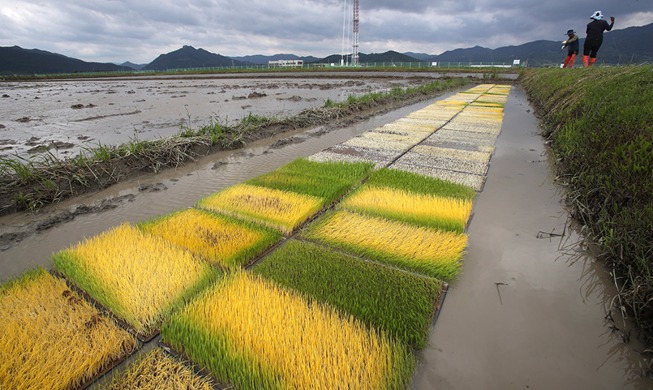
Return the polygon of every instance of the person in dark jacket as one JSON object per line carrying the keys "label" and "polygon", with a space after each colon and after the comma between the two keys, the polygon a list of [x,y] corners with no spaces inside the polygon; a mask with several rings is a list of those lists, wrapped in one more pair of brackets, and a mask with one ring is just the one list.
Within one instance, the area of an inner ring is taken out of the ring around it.
{"label": "person in dark jacket", "polygon": [[584,67],[588,67],[594,64],[596,60],[597,53],[603,42],[603,31],[611,31],[614,25],[615,18],[611,16],[611,22],[609,25],[607,21],[603,20],[603,16],[601,11],[597,11],[590,17],[592,20],[587,26],[586,32],[587,36],[584,44],[583,63]]}
{"label": "person in dark jacket", "polygon": [[567,46],[568,53],[563,65],[563,68],[573,68],[574,63],[577,55],[579,51],[579,39],[575,32],[571,29],[567,31],[568,40],[563,41],[563,45],[562,50]]}

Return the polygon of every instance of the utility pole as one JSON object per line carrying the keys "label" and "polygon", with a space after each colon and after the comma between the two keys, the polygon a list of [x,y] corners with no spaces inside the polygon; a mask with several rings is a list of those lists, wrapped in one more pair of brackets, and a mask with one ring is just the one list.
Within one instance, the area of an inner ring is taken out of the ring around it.
{"label": "utility pole", "polygon": [[359,66],[359,56],[358,52],[359,40],[359,0],[353,0],[353,45],[352,62],[352,66]]}

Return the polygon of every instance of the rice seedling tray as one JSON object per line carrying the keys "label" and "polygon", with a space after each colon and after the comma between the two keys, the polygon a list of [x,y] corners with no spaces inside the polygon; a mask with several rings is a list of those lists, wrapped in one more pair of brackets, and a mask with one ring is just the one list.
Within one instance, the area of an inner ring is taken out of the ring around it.
{"label": "rice seedling tray", "polygon": [[461,261],[467,242],[467,236],[463,233],[449,232],[361,214],[341,210],[337,210],[326,214],[319,220],[300,233],[300,237],[341,249],[347,252],[410,271],[447,281],[454,279],[457,275],[461,266]]}
{"label": "rice seedling tray", "polygon": [[368,162],[373,164],[376,169],[386,166],[396,159],[400,154],[400,153],[383,150],[358,147],[343,144],[339,144],[309,156],[309,159],[316,162]]}
{"label": "rice seedling tray", "polygon": [[120,318],[133,327],[142,339],[147,340],[154,336],[160,324],[169,314],[173,310],[199,291],[220,277],[220,271],[206,262],[158,237],[148,235],[137,228],[124,224],[85,241],[54,254],[54,269],[112,312],[116,317]]}
{"label": "rice seedling tray", "polygon": [[313,388],[317,389],[348,388],[404,388],[410,380],[415,363],[413,354],[406,346],[381,332],[377,331],[350,317],[343,317],[333,308],[308,300],[295,292],[248,272],[240,271],[222,280],[174,315],[162,330],[163,342],[201,366],[206,368],[220,381],[238,388]]}
{"label": "rice seedling tray", "polygon": [[326,199],[287,191],[245,184],[238,184],[224,190],[201,199],[198,203],[199,207],[208,210],[256,223],[278,230],[287,236],[308,220],[312,216],[322,209]]}
{"label": "rice seedling tray", "polygon": [[397,162],[392,164],[389,168],[404,171],[410,172],[430,177],[445,180],[472,188],[478,192],[482,192],[486,178],[485,176],[438,168],[434,168],[423,165],[417,165]]}
{"label": "rice seedling tray", "polygon": [[197,208],[188,208],[168,215],[140,223],[138,227],[146,232],[160,237],[172,243],[201,257],[210,263],[226,270],[242,267],[281,239],[281,233],[269,228]]}
{"label": "rice seedling tray", "polygon": [[116,323],[111,316],[89,303],[64,280],[38,267],[0,286],[0,315],[7,317],[0,321],[0,344],[4,346],[0,351],[0,388],[72,388],[84,387],[132,355],[140,346],[135,337]]}
{"label": "rice seedling tray", "polygon": [[100,312],[109,317],[120,327],[136,337],[139,342],[137,350],[141,348],[143,344],[146,344],[159,335],[159,329],[154,329],[152,333],[144,334],[139,334],[135,327],[134,327],[121,318],[115,315],[112,311],[90,295],[88,293],[73,282],[67,279],[65,275],[53,269],[47,271],[54,277],[64,280],[69,289],[73,291],[81,297],[86,302],[95,308]]}
{"label": "rice seedling tray", "polygon": [[423,348],[428,340],[428,331],[444,290],[444,283],[436,279],[426,277],[348,254],[344,252],[306,241],[293,239],[288,241],[279,249],[252,268],[252,272],[298,292],[310,298],[332,306],[370,325],[390,333],[415,348]]}
{"label": "rice seedling tray", "polygon": [[218,382],[207,370],[200,367],[164,343],[159,340],[154,348],[132,361],[123,371],[112,378],[111,382],[100,387],[107,390],[116,390],[136,388],[169,389],[186,388],[204,390],[225,390],[230,388]]}

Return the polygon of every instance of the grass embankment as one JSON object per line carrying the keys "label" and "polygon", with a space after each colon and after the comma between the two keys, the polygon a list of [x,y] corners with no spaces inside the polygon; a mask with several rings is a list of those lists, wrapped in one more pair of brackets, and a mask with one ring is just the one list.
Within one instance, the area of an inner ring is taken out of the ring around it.
{"label": "grass embankment", "polygon": [[212,119],[210,123],[198,129],[182,128],[177,136],[149,141],[134,140],[126,144],[115,146],[103,146],[88,150],[72,158],[61,160],[50,154],[41,155],[29,159],[0,157],[0,215],[20,210],[36,210],[44,206],[72,196],[106,187],[139,173],[156,172],[166,168],[180,166],[191,160],[217,150],[226,150],[238,148],[251,141],[268,137],[280,132],[320,125],[334,125],[365,112],[372,115],[394,105],[407,104],[435,96],[446,90],[465,85],[469,81],[463,78],[436,81],[415,87],[395,88],[386,92],[377,92],[359,96],[351,96],[343,102],[337,102],[327,99],[323,106],[307,109],[296,115],[283,118],[258,116],[250,114],[234,125],[227,125]]}
{"label": "grass embankment", "polygon": [[586,227],[592,239],[600,245],[601,255],[616,272],[619,297],[615,302],[619,307],[624,306],[644,331],[649,345],[653,340],[653,181],[653,66],[594,68],[563,71],[556,69],[529,70],[523,74],[521,81],[541,117],[544,126],[543,135],[550,140],[562,179],[569,187],[568,198],[574,217]]}

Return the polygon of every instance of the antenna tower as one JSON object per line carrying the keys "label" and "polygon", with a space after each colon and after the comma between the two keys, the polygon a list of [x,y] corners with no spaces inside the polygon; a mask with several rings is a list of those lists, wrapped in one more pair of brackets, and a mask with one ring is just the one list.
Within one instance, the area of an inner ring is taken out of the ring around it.
{"label": "antenna tower", "polygon": [[352,63],[351,61],[352,66],[359,66],[359,55],[358,51],[359,41],[359,0],[353,0],[353,44]]}

